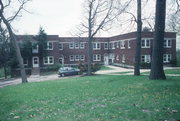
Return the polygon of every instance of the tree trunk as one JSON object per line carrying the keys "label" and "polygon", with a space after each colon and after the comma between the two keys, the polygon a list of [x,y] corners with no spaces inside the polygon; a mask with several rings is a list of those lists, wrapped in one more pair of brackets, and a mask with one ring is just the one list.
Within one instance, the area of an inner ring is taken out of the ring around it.
{"label": "tree trunk", "polygon": [[16,52],[17,59],[19,63],[21,73],[22,83],[24,83],[28,82],[27,79],[25,70],[22,58],[19,47],[16,40],[15,36],[11,28],[9,23],[8,22],[1,13],[1,17],[8,30],[10,38],[10,39],[12,42]]}
{"label": "tree trunk", "polygon": [[88,63],[88,66],[87,75],[89,75],[89,76],[93,74],[91,73],[92,71],[91,72],[92,68],[91,70],[92,58],[92,38],[90,36],[88,39],[88,59],[87,57],[88,61],[87,59]]}
{"label": "tree trunk", "polygon": [[93,41],[92,32],[92,18],[91,20],[92,12],[92,2],[89,6],[89,11],[90,9],[89,13],[88,22],[88,56],[87,60],[88,64],[87,74],[89,77],[92,73],[91,74],[92,68],[91,70],[92,56],[92,39]]}
{"label": "tree trunk", "polygon": [[152,57],[151,68],[150,76],[149,77],[151,80],[166,79],[166,77],[164,73],[163,66],[163,48],[164,36],[165,22],[166,6],[166,0],[156,0],[156,12],[155,25],[155,29],[153,45]]}
{"label": "tree trunk", "polygon": [[135,76],[139,76],[140,74],[140,68],[141,54],[141,36],[142,28],[141,13],[141,0],[137,0],[137,31],[136,46],[135,61],[134,74]]}
{"label": "tree trunk", "polygon": [[4,66],[4,76],[6,80],[7,78],[7,69],[5,64]]}

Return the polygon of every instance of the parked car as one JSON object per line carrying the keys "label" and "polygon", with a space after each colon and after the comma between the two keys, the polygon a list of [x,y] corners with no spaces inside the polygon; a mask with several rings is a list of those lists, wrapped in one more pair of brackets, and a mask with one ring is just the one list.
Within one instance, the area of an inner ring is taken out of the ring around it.
{"label": "parked car", "polygon": [[75,68],[69,67],[63,67],[58,70],[58,73],[61,77],[65,76],[74,75],[78,75],[80,71],[80,70]]}

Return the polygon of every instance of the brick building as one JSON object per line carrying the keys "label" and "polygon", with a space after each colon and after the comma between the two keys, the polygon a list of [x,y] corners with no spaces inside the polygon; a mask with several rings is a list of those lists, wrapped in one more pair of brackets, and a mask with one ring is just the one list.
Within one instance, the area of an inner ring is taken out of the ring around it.
{"label": "brick building", "polygon": [[[60,37],[57,35],[48,35],[47,37],[48,41],[47,43],[48,47],[47,49],[48,53],[46,57],[44,57],[42,63],[39,62],[38,51],[38,45],[33,47],[32,51],[34,56],[30,59],[24,59],[24,63],[27,67],[34,68],[43,67],[49,65],[58,64],[62,64],[66,66],[79,64],[80,62],[85,63],[87,62],[87,43],[88,39],[85,37]],[[107,65],[110,64],[129,67],[133,67],[134,63],[135,52],[136,44],[135,39],[136,41],[136,32],[131,32],[133,33],[129,33],[121,35],[110,37],[96,37],[93,41],[93,62]],[[172,59],[173,60],[176,59],[176,33],[170,32],[166,32],[165,34],[164,45],[164,56],[163,54],[164,59],[164,63],[170,63]],[[144,32],[142,33],[141,56],[141,62],[148,63],[150,63],[151,59],[152,47],[153,33],[151,32]],[[33,39],[33,35],[27,35],[31,38],[33,44],[37,41]],[[24,35],[18,35],[19,39],[23,40]]]}

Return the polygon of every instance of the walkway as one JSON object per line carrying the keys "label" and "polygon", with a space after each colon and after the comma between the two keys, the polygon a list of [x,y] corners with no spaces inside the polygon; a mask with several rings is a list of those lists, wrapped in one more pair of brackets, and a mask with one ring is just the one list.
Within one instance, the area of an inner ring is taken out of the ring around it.
{"label": "walkway", "polygon": [[[96,72],[96,74],[101,74],[116,75],[133,75],[134,73],[134,69],[130,69],[114,66],[106,66],[112,69],[108,70],[101,70]],[[171,69],[179,69],[180,70],[180,67],[164,67],[164,70]],[[149,69],[141,69],[140,71],[141,73],[148,72],[151,70]],[[166,76],[180,76],[180,73],[179,71],[179,74],[166,74]],[[149,75],[147,74],[141,74],[144,75]]]}

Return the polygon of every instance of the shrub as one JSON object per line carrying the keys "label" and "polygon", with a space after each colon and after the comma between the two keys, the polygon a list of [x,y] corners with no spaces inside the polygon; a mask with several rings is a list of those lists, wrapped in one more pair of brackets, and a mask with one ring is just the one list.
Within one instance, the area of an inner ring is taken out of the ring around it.
{"label": "shrub", "polygon": [[176,65],[177,67],[177,61],[178,60],[174,59],[170,61],[171,66],[175,67]]}
{"label": "shrub", "polygon": [[140,68],[143,69],[150,69],[151,65],[150,63],[141,63]]}
{"label": "shrub", "polygon": [[[87,72],[88,65],[87,64],[79,63],[78,68],[79,68],[81,73],[86,72]],[[101,66],[100,64],[96,64],[95,63],[91,64],[91,66],[92,72],[96,72],[96,71],[100,70]]]}
{"label": "shrub", "polygon": [[45,67],[44,67],[40,70],[43,72],[56,71],[61,67],[62,67],[62,64],[56,64],[52,65],[49,65]]}

